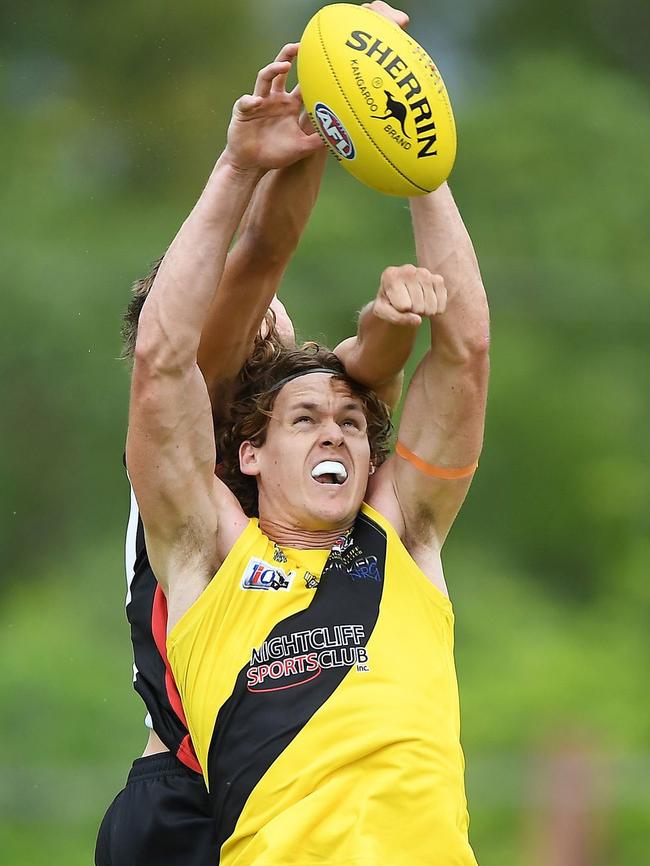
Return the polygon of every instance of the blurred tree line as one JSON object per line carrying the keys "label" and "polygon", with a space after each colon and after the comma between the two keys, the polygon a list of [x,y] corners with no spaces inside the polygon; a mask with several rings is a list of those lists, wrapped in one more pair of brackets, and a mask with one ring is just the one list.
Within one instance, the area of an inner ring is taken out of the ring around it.
{"label": "blurred tree line", "polygon": [[[648,5],[635,0],[437,2],[405,2],[413,33],[437,60],[455,105],[460,149],[451,184],[474,240],[492,305],[492,377],[485,450],[474,486],[448,544],[447,571],[458,618],[458,649],[466,744],[471,749],[523,749],[570,718],[593,731],[613,749],[648,751],[650,744],[646,691],[650,597],[649,325],[650,215]],[[128,694],[128,637],[121,620],[121,543],[128,499],[121,464],[128,396],[128,368],[119,359],[119,321],[132,284],[164,250],[193,203],[222,146],[232,103],[285,40],[296,39],[319,3],[290,0],[178,4],[120,0],[107,4],[5,0],[0,9],[0,143],[2,231],[2,452],[0,456],[2,654],[6,670],[0,694],[8,722],[5,768],[41,737],[42,714],[54,720],[54,732],[28,759],[57,765],[109,761],[117,780],[140,741],[133,727],[141,709]],[[354,330],[356,310],[374,293],[382,267],[413,259],[406,203],[365,190],[332,164],[312,221],[285,281],[284,298],[302,335],[334,342]],[[488,863],[515,864],[515,848],[504,827],[511,820],[495,806],[474,820]],[[648,823],[631,808],[616,817],[617,864],[641,863],[639,833]],[[87,862],[68,843],[63,844],[60,863]],[[0,847],[20,844],[0,827]],[[25,812],[34,812],[33,795],[27,793]]]}
{"label": "blurred tree line", "polygon": [[[486,455],[462,531],[520,560],[529,574],[579,598],[611,585],[612,574],[638,558],[648,507],[646,328],[650,319],[647,287],[649,200],[647,55],[634,49],[647,7],[586,0],[563,7],[530,0],[526,3],[439,4],[434,14],[419,3],[408,4],[413,29],[436,57],[454,56],[448,81],[452,96],[458,84],[459,157],[452,183],[477,245],[491,299],[494,319],[494,372]],[[6,176],[1,194],[10,229],[3,234],[6,336],[2,346],[7,394],[3,539],[10,569],[60,542],[62,533],[97,532],[113,515],[128,379],[118,363],[118,318],[128,296],[128,286],[168,244],[218,154],[234,96],[249,89],[255,71],[284,39],[297,36],[316,3],[159,4],[155,11],[143,0],[93,5],[65,2],[4,3],[0,16],[0,44],[4,58],[2,159]],[[400,202],[381,200],[333,172],[285,290],[305,334],[319,328],[332,341],[353,327],[345,271],[360,284],[352,304],[361,306],[385,263],[412,258],[407,221]],[[313,311],[304,294],[316,302],[327,279],[327,309]]]}

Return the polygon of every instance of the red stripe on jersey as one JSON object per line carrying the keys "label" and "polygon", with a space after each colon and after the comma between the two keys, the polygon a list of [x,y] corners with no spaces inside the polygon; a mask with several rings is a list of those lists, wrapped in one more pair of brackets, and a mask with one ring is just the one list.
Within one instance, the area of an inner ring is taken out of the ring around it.
{"label": "red stripe on jersey", "polygon": [[[157,584],[152,605],[152,635],[158,651],[165,664],[165,686],[170,705],[186,729],[188,728],[187,722],[178,690],[172,674],[166,650],[166,638],[168,614],[166,599],[161,587]],[[187,734],[179,746],[177,757],[187,766],[197,772],[201,773],[201,769],[194,750],[189,734]]]}
{"label": "red stripe on jersey", "polygon": [[202,775],[202,770],[195,753],[193,745],[188,733],[184,738],[179,747],[177,752],[177,756],[179,760],[191,769]]}

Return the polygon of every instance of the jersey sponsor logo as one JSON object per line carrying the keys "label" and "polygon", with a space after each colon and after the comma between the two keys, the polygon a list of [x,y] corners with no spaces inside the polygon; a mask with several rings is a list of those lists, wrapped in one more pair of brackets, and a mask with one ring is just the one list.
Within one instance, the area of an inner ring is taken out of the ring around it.
{"label": "jersey sponsor logo", "polygon": [[282,569],[263,560],[251,558],[243,574],[240,587],[245,590],[280,591],[289,591],[294,577],[294,572],[285,573]]}
{"label": "jersey sponsor logo", "polygon": [[364,556],[362,550],[354,541],[353,536],[349,535],[337,539],[331,550],[331,559],[343,568],[352,581],[373,581],[378,583],[382,581],[382,576],[379,566],[377,557],[373,555]]}
{"label": "jersey sponsor logo", "polygon": [[320,576],[315,575],[308,571],[305,571],[304,576],[305,585],[307,589],[317,589],[319,585],[320,581]]}
{"label": "jersey sponsor logo", "polygon": [[299,686],[318,678],[324,669],[350,667],[355,666],[358,672],[369,672],[366,627],[361,624],[342,624],[295,632],[267,639],[259,648],[252,650],[247,676],[248,692],[259,693],[279,691]]}
{"label": "jersey sponsor logo", "polygon": [[358,559],[347,569],[350,576],[354,581],[361,580],[381,581],[381,577],[378,566],[377,557],[372,556],[362,557]]}

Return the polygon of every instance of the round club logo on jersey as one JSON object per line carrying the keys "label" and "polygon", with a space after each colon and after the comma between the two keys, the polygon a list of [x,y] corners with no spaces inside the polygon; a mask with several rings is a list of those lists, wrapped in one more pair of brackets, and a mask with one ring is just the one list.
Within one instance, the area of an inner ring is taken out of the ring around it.
{"label": "round club logo on jersey", "polygon": [[337,156],[349,160],[354,160],[356,153],[351,137],[338,117],[328,106],[319,101],[314,107],[314,114],[321,132],[324,137]]}

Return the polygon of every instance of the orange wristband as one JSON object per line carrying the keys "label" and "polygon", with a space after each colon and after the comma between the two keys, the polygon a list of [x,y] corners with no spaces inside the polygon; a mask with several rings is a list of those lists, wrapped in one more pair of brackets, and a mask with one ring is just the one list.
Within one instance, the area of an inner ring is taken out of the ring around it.
{"label": "orange wristband", "polygon": [[396,444],[396,453],[401,457],[413,465],[417,470],[430,477],[448,480],[452,480],[459,479],[471,476],[476,470],[478,466],[478,461],[468,466],[461,468],[446,468],[432,465],[427,463],[409,450],[404,445],[398,441]]}

